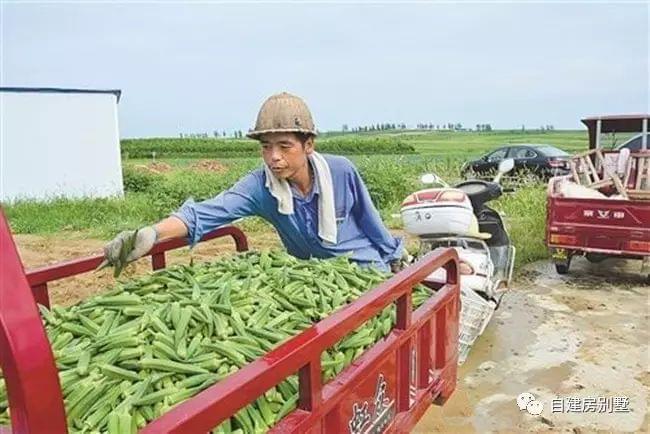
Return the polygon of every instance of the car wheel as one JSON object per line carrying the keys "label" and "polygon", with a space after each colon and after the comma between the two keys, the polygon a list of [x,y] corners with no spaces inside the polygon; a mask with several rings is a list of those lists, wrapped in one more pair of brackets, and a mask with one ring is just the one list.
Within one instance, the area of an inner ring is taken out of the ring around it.
{"label": "car wheel", "polygon": [[471,166],[467,166],[461,169],[461,171],[460,176],[461,174],[461,179],[465,179],[465,180],[474,178],[476,177],[476,173]]}
{"label": "car wheel", "polygon": [[551,178],[555,176],[554,171],[552,170],[544,170],[542,173],[541,180],[543,183],[547,183]]}
{"label": "car wheel", "polygon": [[526,185],[530,181],[531,181],[533,177],[530,170],[523,167],[516,167],[509,175],[507,179],[509,180],[511,184],[515,185],[520,187]]}
{"label": "car wheel", "polygon": [[608,255],[595,253],[587,253],[585,256],[587,260],[591,263],[599,263],[603,261],[608,258]]}

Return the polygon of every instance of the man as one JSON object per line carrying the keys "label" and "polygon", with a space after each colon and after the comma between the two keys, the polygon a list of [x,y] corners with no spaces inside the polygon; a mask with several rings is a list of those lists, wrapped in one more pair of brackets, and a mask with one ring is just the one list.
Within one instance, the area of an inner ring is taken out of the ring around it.
{"label": "man", "polygon": [[[322,155],[314,151],[314,139],[317,135],[310,111],[302,99],[286,92],[270,96],[263,104],[259,112],[255,127],[247,136],[260,142],[264,166],[243,177],[231,188],[210,199],[198,203],[190,199],[169,217],[152,226],[144,227],[138,231],[134,247],[126,261],[132,261],[146,254],[157,240],[179,237],[187,237],[191,246],[195,245],[204,234],[242,217],[255,215],[263,218],[274,226],[288,252],[296,257],[305,259],[310,257],[325,258],[348,254],[352,260],[363,266],[374,266],[383,270],[397,270],[404,251],[403,240],[392,236],[385,227],[356,168],[347,158],[331,155]],[[115,263],[125,241],[134,231],[124,231],[104,247],[108,263]]]}

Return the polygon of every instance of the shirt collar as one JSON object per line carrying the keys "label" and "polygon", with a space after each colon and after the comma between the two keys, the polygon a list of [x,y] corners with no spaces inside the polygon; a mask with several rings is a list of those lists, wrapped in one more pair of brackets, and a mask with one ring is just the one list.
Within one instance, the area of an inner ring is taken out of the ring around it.
{"label": "shirt collar", "polygon": [[318,177],[316,170],[310,160],[309,158],[308,161],[314,174],[314,179],[312,183],[312,187],[310,192],[304,197],[301,192],[290,183],[290,187],[294,196],[295,197],[302,200],[306,202],[310,202],[314,197],[314,195],[320,195],[320,190],[317,177]]}

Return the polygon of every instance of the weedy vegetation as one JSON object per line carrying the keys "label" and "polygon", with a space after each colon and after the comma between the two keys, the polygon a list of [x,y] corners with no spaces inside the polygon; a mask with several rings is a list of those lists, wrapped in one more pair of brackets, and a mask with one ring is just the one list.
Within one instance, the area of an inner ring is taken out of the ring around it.
{"label": "weedy vegetation", "polygon": [[[262,165],[257,142],[245,140],[208,139],[134,139],[122,141],[124,198],[70,200],[56,197],[44,202],[25,200],[3,204],[14,233],[53,234],[63,231],[82,232],[85,236],[108,239],[120,231],[139,227],[166,217],[190,197],[197,201],[212,197],[233,185],[242,175]],[[465,132],[411,132],[378,134],[371,136],[363,134],[333,136],[317,141],[318,151],[347,155],[357,166],[381,215],[391,229],[400,229],[401,221],[393,216],[399,213],[399,205],[408,194],[422,187],[418,178],[424,173],[434,172],[452,185],[460,179],[460,168],[464,162],[506,143],[549,143],[571,152],[587,147],[585,134],[581,132],[553,131],[544,133],[496,132],[471,133]],[[504,213],[506,223],[518,249],[517,262],[521,264],[545,257],[544,236],[545,212],[545,184],[531,178],[514,184],[518,188],[491,204]],[[218,171],[201,171],[194,168],[196,157],[217,159],[225,169]],[[270,226],[257,217],[238,223],[249,233],[273,230]],[[171,170],[163,173],[148,169],[152,152],[156,152],[155,162],[168,164]]]}

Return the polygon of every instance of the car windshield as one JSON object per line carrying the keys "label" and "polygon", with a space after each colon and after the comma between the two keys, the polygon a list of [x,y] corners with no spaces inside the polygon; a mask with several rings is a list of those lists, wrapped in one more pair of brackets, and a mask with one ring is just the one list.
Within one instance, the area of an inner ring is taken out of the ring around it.
{"label": "car windshield", "polygon": [[534,148],[541,152],[545,155],[549,157],[559,157],[568,156],[570,155],[566,152],[557,148],[550,146],[542,146]]}

